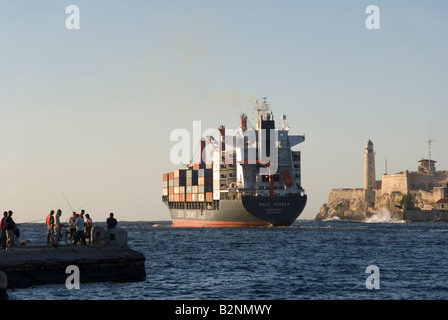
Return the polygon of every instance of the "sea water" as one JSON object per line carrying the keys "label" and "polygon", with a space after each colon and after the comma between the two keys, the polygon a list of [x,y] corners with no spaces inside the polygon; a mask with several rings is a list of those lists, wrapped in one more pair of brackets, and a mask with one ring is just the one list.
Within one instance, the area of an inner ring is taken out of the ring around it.
{"label": "sea water", "polygon": [[[54,299],[64,300],[83,299],[132,300],[155,299],[215,299],[268,300],[337,299],[448,299],[448,224],[443,222],[407,223],[387,219],[373,222],[315,221],[299,220],[289,227],[217,228],[173,228],[170,222],[119,222],[120,226],[128,231],[128,243],[131,248],[145,254],[147,280],[133,283],[81,283],[80,288],[70,290],[63,284],[37,286],[23,289],[9,289],[10,300],[31,300]],[[45,244],[45,224],[22,224],[21,229],[21,240],[28,240],[28,245]],[[376,267],[376,288],[369,289],[371,270]]]}

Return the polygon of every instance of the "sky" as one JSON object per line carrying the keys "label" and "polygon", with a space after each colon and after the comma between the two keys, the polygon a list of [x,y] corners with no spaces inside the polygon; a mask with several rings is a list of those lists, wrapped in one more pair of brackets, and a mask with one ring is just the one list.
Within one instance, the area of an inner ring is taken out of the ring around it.
{"label": "sky", "polygon": [[[372,139],[376,153],[377,180],[385,170],[385,158],[388,173],[417,169],[417,161],[428,155],[428,139],[433,138],[432,157],[440,170],[448,170],[448,123],[448,30],[446,23],[447,1],[366,1],[254,0],[60,1],[0,1],[0,210],[13,210],[16,222],[43,221],[50,210],[63,209],[63,218],[68,218],[72,209],[84,208],[95,221],[104,221],[112,211],[118,220],[137,221],[170,220],[169,212],[162,202],[162,174],[182,167],[170,162],[170,150],[177,143],[169,140],[171,132],[179,127],[192,131],[193,121],[200,121],[203,129],[216,128],[223,124],[228,128],[237,128],[241,111],[252,116],[255,99],[268,98],[276,120],[285,113],[291,134],[305,134],[307,140],[294,148],[302,151],[302,184],[308,196],[308,204],[299,219],[313,219],[333,188],[363,187],[363,154],[366,142]],[[366,8],[373,3],[380,9],[380,29],[366,29]],[[75,4],[79,9],[79,29],[68,29],[66,7]]]}

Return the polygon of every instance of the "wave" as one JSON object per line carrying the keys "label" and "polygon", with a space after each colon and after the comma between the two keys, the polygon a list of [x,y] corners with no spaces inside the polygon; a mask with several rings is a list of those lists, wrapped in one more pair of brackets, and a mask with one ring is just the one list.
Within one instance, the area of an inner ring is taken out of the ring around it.
{"label": "wave", "polygon": [[333,217],[322,220],[323,221],[342,221],[339,217],[335,216]]}
{"label": "wave", "polygon": [[386,209],[385,208],[381,208],[378,212],[374,214],[365,220],[364,222],[371,223],[404,223],[407,221],[396,219],[392,219],[391,216],[390,212]]}

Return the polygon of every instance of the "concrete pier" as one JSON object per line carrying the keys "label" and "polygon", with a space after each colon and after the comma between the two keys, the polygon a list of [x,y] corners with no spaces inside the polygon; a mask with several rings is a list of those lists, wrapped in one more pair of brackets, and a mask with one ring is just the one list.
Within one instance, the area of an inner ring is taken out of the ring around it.
{"label": "concrete pier", "polygon": [[3,272],[0,271],[0,300],[8,300],[9,298],[7,291],[7,275]]}
{"label": "concrete pier", "polygon": [[[91,245],[78,245],[51,247],[17,247],[0,251],[0,273],[7,275],[7,288],[17,288],[48,284],[65,284],[68,277],[72,275],[72,270],[67,266],[76,266],[79,271],[79,283],[112,281],[119,282],[141,281],[146,279],[145,262],[145,256],[127,246],[127,231],[121,228],[117,228],[107,231],[100,227],[96,227],[92,230]],[[0,276],[0,289],[3,282]]]}
{"label": "concrete pier", "polygon": [[145,265],[145,258],[143,254],[126,247],[114,247],[89,245],[85,246],[81,245],[75,246],[61,246],[57,248],[18,248],[0,251],[0,271],[3,271],[7,276],[8,288],[16,288],[47,284],[55,284],[59,283],[64,284],[71,273],[65,271],[69,265],[76,265],[79,269],[80,283],[93,282],[100,282],[115,281],[119,282],[136,281],[141,281],[146,278]]}

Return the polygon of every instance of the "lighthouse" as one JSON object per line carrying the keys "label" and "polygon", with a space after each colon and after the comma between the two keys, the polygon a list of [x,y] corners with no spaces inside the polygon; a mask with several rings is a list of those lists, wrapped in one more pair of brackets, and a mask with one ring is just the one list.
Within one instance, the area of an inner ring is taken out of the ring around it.
{"label": "lighthouse", "polygon": [[376,187],[375,161],[375,153],[373,148],[373,144],[371,140],[370,140],[366,143],[366,147],[364,155],[364,189],[375,189]]}

